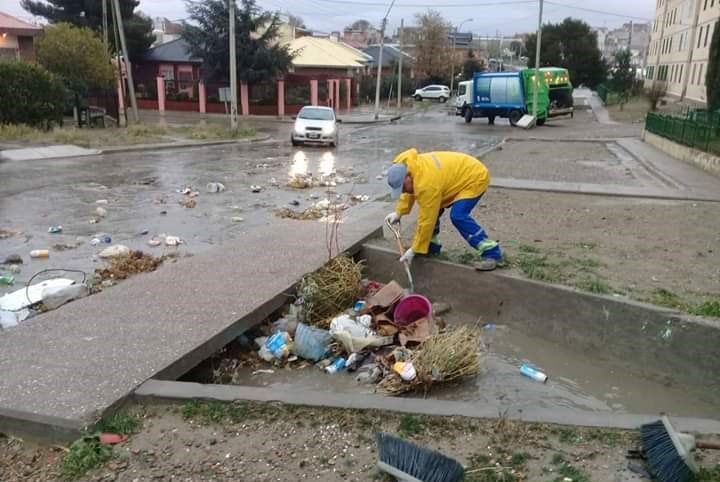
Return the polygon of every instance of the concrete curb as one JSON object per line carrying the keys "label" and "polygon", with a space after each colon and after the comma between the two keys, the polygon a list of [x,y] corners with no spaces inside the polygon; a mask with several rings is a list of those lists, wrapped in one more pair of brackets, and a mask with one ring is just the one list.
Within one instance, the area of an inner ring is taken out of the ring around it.
{"label": "concrete curb", "polygon": [[[341,394],[294,389],[290,390],[271,388],[207,384],[154,380],[148,380],[135,391],[134,399],[140,401],[174,401],[207,400],[229,402],[241,400],[266,403],[275,402],[292,405],[362,410],[377,410],[436,416],[459,416],[483,419],[493,419],[499,416],[498,407],[469,402],[464,402],[375,395]],[[508,418],[519,421],[588,427],[603,427],[630,430],[638,429],[641,425],[659,420],[659,415],[605,413],[582,411],[526,408],[504,412]],[[673,417],[673,422],[678,430],[706,434],[720,433],[720,422],[712,419]]]}
{"label": "concrete curb", "polygon": [[240,144],[262,142],[272,139],[271,135],[263,135],[247,139],[231,140],[223,140],[200,142],[186,142],[170,143],[148,144],[133,146],[129,146],[109,147],[100,151],[100,155],[131,152],[135,152],[155,150],[166,150],[203,147],[223,145]]}
{"label": "concrete curb", "polygon": [[701,202],[720,202],[720,195],[685,194],[679,191],[675,195],[672,191],[659,189],[635,188],[623,186],[611,186],[607,187],[599,185],[579,183],[565,183],[525,180],[509,178],[493,178],[491,184],[492,188],[560,193],[626,198],[634,198],[676,201]]}

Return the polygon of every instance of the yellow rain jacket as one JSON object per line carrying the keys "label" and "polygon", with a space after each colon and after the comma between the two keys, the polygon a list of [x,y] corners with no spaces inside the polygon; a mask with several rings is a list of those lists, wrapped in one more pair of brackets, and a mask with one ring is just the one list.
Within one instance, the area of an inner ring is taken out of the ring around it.
{"label": "yellow rain jacket", "polygon": [[396,212],[402,216],[410,213],[415,202],[419,205],[419,215],[412,248],[415,253],[427,254],[434,229],[441,208],[446,208],[456,201],[478,197],[486,191],[490,181],[489,171],[484,164],[472,156],[458,152],[430,152],[421,154],[415,149],[410,149],[396,156],[393,162],[405,164],[413,180],[413,194],[403,193],[396,204]]}

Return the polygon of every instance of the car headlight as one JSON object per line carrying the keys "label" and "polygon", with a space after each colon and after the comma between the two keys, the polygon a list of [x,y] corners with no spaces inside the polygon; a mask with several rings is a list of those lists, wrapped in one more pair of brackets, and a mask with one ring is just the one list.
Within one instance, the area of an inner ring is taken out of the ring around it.
{"label": "car headlight", "polygon": [[294,132],[297,134],[303,134],[303,131],[302,127],[298,126],[295,126],[294,128]]}
{"label": "car headlight", "polygon": [[324,126],[322,130],[323,134],[328,135],[333,134],[335,131],[335,126]]}

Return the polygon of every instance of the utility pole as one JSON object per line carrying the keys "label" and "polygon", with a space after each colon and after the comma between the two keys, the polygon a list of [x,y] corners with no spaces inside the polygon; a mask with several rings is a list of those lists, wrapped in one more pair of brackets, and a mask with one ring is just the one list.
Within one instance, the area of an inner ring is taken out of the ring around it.
{"label": "utility pole", "polygon": [[107,9],[107,0],[102,0],[102,20],[103,42],[104,45],[107,51],[109,46],[108,43],[108,32]]}
{"label": "utility pole", "polygon": [[533,116],[537,123],[538,107],[538,94],[540,78],[540,74],[539,70],[540,66],[541,44],[542,36],[542,24],[543,4],[543,0],[539,0],[539,7],[538,28],[536,36],[536,48],[535,71],[534,81],[535,83],[533,95]]}
{"label": "utility pole", "polygon": [[235,27],[235,0],[229,0],[229,53],[231,102],[230,117],[231,129],[235,130],[238,126],[237,109],[238,109],[237,88],[237,65],[236,50]]}
{"label": "utility pole", "polygon": [[388,16],[396,0],[392,0],[392,1],[382,21],[381,28],[381,38],[379,52],[377,62],[378,62],[377,69],[376,89],[375,100],[375,106],[374,119],[379,120],[380,102],[380,91],[381,85],[382,65],[382,61],[384,46],[384,39]]}
{"label": "utility pole", "polygon": [[132,66],[128,54],[123,24],[122,16],[119,4],[119,0],[113,0],[113,6],[116,13],[117,27],[119,34],[121,46],[126,67],[130,100],[133,113],[134,121],[139,123],[139,118],[137,104],[137,100],[135,96],[135,92],[132,71]]}
{"label": "utility pole", "polygon": [[451,72],[450,95],[452,98],[454,86],[454,79],[455,73],[454,69],[455,65],[456,40],[459,28],[461,28],[463,24],[467,22],[470,22],[474,19],[466,19],[461,22],[456,26],[454,30],[452,51],[451,60]]}
{"label": "utility pole", "polygon": [[404,19],[401,19],[399,34],[399,49],[398,72],[398,81],[397,96],[398,94],[397,104],[398,110],[402,110],[402,82],[403,70],[402,66],[403,60],[403,55],[404,55],[402,50],[403,46],[403,37]]}

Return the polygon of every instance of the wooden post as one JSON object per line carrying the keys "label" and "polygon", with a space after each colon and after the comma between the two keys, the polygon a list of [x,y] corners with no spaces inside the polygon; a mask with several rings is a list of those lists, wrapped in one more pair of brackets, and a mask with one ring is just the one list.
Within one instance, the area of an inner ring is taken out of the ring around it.
{"label": "wooden post", "polygon": [[346,87],[346,105],[348,113],[351,110],[352,106],[352,79],[347,78],[349,79],[345,79]]}
{"label": "wooden post", "polygon": [[316,106],[318,105],[318,80],[316,79],[312,79],[311,81],[310,79],[311,101],[311,105]]}
{"label": "wooden post", "polygon": [[249,115],[249,103],[248,86],[246,82],[241,82],[240,86],[241,102],[242,115],[245,116]]}
{"label": "wooden post", "polygon": [[340,98],[340,81],[341,80],[338,79],[334,80],[335,86],[334,90],[335,94],[334,108],[339,111],[341,107]]}
{"label": "wooden post", "polygon": [[207,100],[206,87],[204,81],[200,80],[198,84],[199,109],[199,113],[206,113],[207,105]]}
{"label": "wooden post", "polygon": [[162,113],[165,111],[165,104],[166,100],[165,89],[165,80],[163,76],[156,77],[157,89],[158,111]]}
{"label": "wooden post", "polygon": [[333,107],[334,95],[333,91],[334,85],[334,81],[332,80],[327,80],[327,95],[326,102],[328,107]]}
{"label": "wooden post", "polygon": [[277,80],[277,91],[278,113],[278,117],[285,117],[285,86],[284,80]]}

